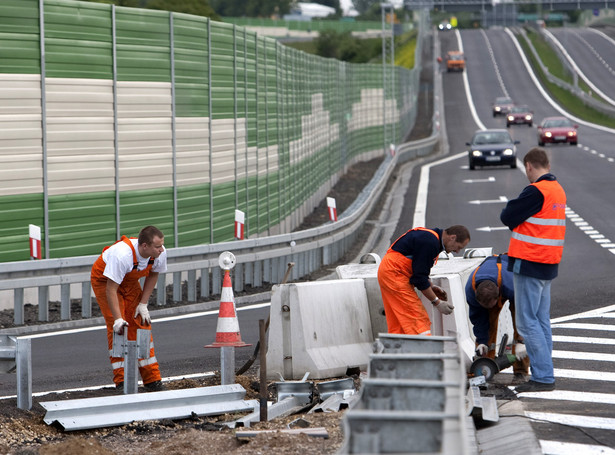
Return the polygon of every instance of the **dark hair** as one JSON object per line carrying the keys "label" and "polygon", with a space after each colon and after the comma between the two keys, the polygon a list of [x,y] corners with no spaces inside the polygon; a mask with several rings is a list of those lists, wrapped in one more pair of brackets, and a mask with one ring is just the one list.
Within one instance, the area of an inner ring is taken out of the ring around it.
{"label": "dark hair", "polygon": [[549,159],[547,154],[545,150],[539,147],[535,147],[530,149],[523,159],[523,163],[525,164],[529,163],[536,167],[545,168],[549,168]]}
{"label": "dark hair", "polygon": [[490,280],[484,280],[476,286],[475,296],[478,303],[483,306],[490,301],[499,297],[499,290],[497,284]]}
{"label": "dark hair", "polygon": [[155,237],[164,238],[164,234],[160,230],[154,226],[147,226],[140,230],[138,238],[138,244],[142,244],[144,243],[148,245],[152,243]]}
{"label": "dark hair", "polygon": [[466,241],[466,240],[470,241],[470,235],[469,231],[465,226],[459,225],[454,225],[445,229],[445,232],[449,235],[456,235],[456,241],[462,243]]}

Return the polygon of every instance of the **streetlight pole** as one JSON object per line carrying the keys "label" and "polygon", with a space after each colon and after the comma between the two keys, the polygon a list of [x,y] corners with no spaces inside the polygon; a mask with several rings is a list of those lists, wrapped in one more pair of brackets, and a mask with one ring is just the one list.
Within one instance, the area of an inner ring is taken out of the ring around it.
{"label": "streetlight pole", "polygon": [[[389,114],[392,132],[388,142],[388,124],[387,107],[386,103],[388,95],[391,100],[391,105],[394,106],[395,94],[395,87],[394,68],[395,64],[394,51],[394,42],[393,17],[394,9],[392,3],[381,3],[382,33],[382,60],[383,100],[383,149],[387,151],[388,143],[393,144],[395,141],[395,126],[394,111]],[[391,24],[390,31],[390,35],[387,27],[387,10],[389,13],[389,20]],[[390,61],[390,67],[386,64]]]}

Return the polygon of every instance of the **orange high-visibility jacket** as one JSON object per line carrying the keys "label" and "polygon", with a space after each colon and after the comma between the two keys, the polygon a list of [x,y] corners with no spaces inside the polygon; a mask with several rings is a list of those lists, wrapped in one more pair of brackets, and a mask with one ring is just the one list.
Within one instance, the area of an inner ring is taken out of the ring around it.
{"label": "orange high-visibility jacket", "polygon": [[532,184],[544,195],[544,203],[540,211],[527,219],[513,230],[508,251],[509,256],[534,262],[549,264],[558,264],[561,260],[564,247],[566,195],[558,181],[542,180]]}

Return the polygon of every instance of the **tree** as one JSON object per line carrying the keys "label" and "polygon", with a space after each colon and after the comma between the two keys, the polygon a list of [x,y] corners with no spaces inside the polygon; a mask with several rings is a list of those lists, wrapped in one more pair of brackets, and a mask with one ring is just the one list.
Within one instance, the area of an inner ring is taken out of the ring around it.
{"label": "tree", "polygon": [[207,0],[150,0],[145,4],[148,9],[164,10],[184,13],[201,16],[209,17],[213,19],[219,19],[218,15],[214,11],[209,4]]}

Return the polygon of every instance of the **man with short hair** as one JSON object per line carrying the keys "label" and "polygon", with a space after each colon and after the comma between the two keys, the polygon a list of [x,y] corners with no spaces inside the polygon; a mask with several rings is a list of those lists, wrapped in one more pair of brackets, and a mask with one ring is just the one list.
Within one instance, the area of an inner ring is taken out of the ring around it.
{"label": "man with short hair", "polygon": [[[155,287],[159,273],[167,271],[167,254],[163,244],[165,235],[155,226],[147,226],[140,231],[138,238],[129,238],[124,236],[114,244],[105,248],[92,267],[91,282],[96,298],[106,322],[108,343],[113,373],[113,380],[118,389],[123,389],[124,373],[124,359],[111,356],[114,332],[121,335],[128,329],[128,340],[136,340],[137,329],[151,329],[151,318],[147,307],[148,301]],[[152,336],[149,359],[138,359],[139,370],[145,389],[149,391],[163,390],[158,362],[156,360]],[[143,288],[138,280],[145,277]]]}
{"label": "man with short hair", "polygon": [[542,148],[534,147],[525,155],[523,161],[529,183],[517,198],[509,201],[500,216],[501,221],[512,230],[508,251],[509,259],[508,270],[512,271],[513,275],[516,309],[516,326],[524,341],[530,361],[531,380],[514,388],[517,393],[549,391],[556,389],[552,356],[552,335],[550,323],[550,292],[552,279],[556,278],[564,247],[566,211],[566,194],[554,175],[550,173],[550,163],[546,153]]}
{"label": "man with short hair", "polygon": [[465,226],[455,225],[443,230],[438,228],[430,229],[419,227],[409,230],[395,241],[382,259],[378,269],[378,281],[380,286],[389,333],[421,335],[431,335],[431,321],[416,291],[415,287],[428,299],[437,310],[444,314],[450,314],[454,308],[453,304],[447,301],[446,292],[439,287],[431,284],[429,274],[441,251],[458,252],[470,242],[470,234]]}
{"label": "man with short hair", "polygon": [[466,299],[469,307],[469,319],[473,326],[473,332],[475,336],[476,352],[481,357],[495,358],[497,343],[501,340],[497,339],[498,334],[499,316],[504,305],[508,300],[513,323],[513,353],[518,359],[513,365],[513,383],[525,382],[528,371],[529,361],[523,341],[517,331],[515,321],[515,307],[513,281],[513,274],[507,270],[508,262],[507,253],[488,257],[473,271],[465,286]]}

